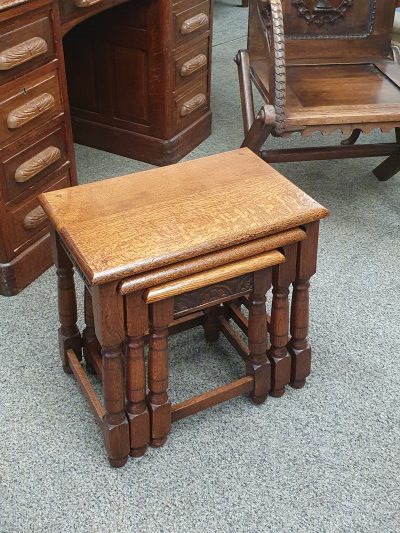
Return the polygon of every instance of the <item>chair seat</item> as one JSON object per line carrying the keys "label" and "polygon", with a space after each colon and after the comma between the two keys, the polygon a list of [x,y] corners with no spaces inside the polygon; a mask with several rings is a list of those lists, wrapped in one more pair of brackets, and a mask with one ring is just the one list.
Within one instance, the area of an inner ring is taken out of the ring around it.
{"label": "chair seat", "polygon": [[[356,127],[366,132],[376,127],[387,131],[400,125],[400,69],[393,61],[383,61],[378,63],[353,64],[339,65],[296,65],[286,66],[286,128],[287,132],[307,130],[329,133],[337,127],[345,132]],[[257,60],[252,63],[253,79],[267,98],[268,78],[265,60]]]}

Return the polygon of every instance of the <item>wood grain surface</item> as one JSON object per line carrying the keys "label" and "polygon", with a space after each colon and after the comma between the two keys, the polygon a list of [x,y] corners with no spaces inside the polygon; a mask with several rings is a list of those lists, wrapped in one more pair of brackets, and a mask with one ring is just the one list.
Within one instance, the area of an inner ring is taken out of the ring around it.
{"label": "wood grain surface", "polygon": [[17,6],[21,4],[27,3],[30,0],[0,0],[0,12],[9,8]]}
{"label": "wood grain surface", "polygon": [[142,289],[156,286],[157,285],[223,265],[242,259],[275,249],[300,241],[306,238],[306,233],[298,227],[293,229],[285,231],[272,236],[262,238],[246,243],[191,259],[166,267],[158,269],[126,279],[120,285],[118,289],[120,293],[124,295]]}
{"label": "wood grain surface", "polygon": [[226,265],[202,272],[155,287],[146,291],[144,297],[147,304],[151,303],[181,294],[224,281],[252,272],[282,263],[285,261],[284,255],[277,251],[271,251]]}
{"label": "wood grain surface", "polygon": [[166,167],[45,194],[40,197],[41,204],[91,283],[96,285],[151,270],[286,230],[327,216],[328,211],[246,148],[234,151]]}

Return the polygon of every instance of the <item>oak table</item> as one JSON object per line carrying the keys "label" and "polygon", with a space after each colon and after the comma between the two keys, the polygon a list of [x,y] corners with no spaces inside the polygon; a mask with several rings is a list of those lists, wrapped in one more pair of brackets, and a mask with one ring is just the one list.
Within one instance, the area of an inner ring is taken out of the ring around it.
{"label": "oak table", "polygon": [[121,155],[159,165],[176,162],[203,141],[211,132],[210,89],[210,63],[212,20],[212,1],[206,0],[0,0],[0,295],[11,296],[18,293],[51,265],[50,242],[47,219],[37,200],[38,193],[77,185],[73,141]]}
{"label": "oak table", "polygon": [[[289,383],[296,388],[302,387],[310,371],[311,351],[308,342],[308,291],[310,277],[315,273],[319,220],[327,215],[327,211],[246,148],[189,162],[41,195],[40,201],[53,226],[54,259],[58,276],[59,334],[61,359],[65,372],[74,373],[103,431],[109,460],[113,466],[123,466],[129,454],[136,457],[144,453],[147,445],[160,446],[165,443],[172,422],[247,392],[255,403],[262,403],[268,395],[281,396]],[[245,360],[244,378],[172,406],[168,399],[168,335],[199,325],[203,326],[206,338],[212,342],[222,332]],[[72,268],[79,272],[85,283],[85,329],[81,338],[77,326],[77,310]],[[104,406],[99,402],[80,362],[82,346],[88,370],[103,379]],[[147,396],[146,389],[144,346],[149,341]],[[266,294],[273,285],[270,317],[266,311]],[[249,337],[246,345],[231,324],[235,324]],[[289,285],[293,286],[289,339]],[[248,317],[242,312],[243,306],[248,307]]]}

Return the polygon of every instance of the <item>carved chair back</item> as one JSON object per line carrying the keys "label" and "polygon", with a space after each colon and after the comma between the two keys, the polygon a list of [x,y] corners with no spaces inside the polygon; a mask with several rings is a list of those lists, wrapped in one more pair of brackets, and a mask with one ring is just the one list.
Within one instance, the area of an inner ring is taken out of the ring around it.
{"label": "carved chair back", "polygon": [[[395,12],[400,0],[249,0],[248,50],[240,50],[236,57],[239,73],[245,138],[242,145],[252,149],[268,162],[279,162],[350,157],[390,156],[373,171],[379,180],[386,180],[400,171],[400,45],[391,43]],[[327,134],[338,129],[351,136],[342,142],[340,147],[326,147],[277,150],[261,150],[269,135],[281,136],[295,132],[307,134],[317,131]],[[396,130],[396,143],[354,145],[362,132],[366,133],[377,127],[383,131]],[[253,85],[265,101],[258,113],[254,113]]]}
{"label": "carved chair back", "polygon": [[342,64],[373,63],[391,55],[391,37],[396,7],[399,0],[250,0],[249,13],[248,49],[251,62],[258,61],[265,62],[268,71],[265,80],[268,86],[267,101],[275,107],[276,119],[274,133],[281,134],[285,132],[286,68],[291,65],[302,64]]}
{"label": "carved chair back", "polygon": [[345,63],[349,62],[354,63],[386,57],[390,54],[390,43],[397,0],[281,0],[283,13],[287,64],[297,60],[310,60],[314,62],[328,62],[332,60]]}

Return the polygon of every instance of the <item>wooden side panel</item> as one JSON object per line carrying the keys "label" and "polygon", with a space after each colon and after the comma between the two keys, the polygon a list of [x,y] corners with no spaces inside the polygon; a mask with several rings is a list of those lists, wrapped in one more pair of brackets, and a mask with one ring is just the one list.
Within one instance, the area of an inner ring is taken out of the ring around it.
{"label": "wooden side panel", "polygon": [[84,35],[73,31],[64,38],[64,53],[66,66],[68,75],[67,79],[68,85],[69,100],[72,108],[78,108],[85,109],[91,112],[99,112],[94,61],[95,57],[93,43]]}
{"label": "wooden side panel", "polygon": [[[161,4],[139,0],[132,3],[120,6],[86,21],[70,31],[64,38],[64,44],[68,86],[72,114],[74,118],[106,124],[123,129],[145,134],[161,135],[165,113],[154,114],[158,102],[162,101],[165,84],[162,76],[162,34],[157,32],[159,15],[152,6]],[[157,76],[157,83],[152,82],[152,76]]]}
{"label": "wooden side panel", "polygon": [[342,62],[386,57],[389,53],[390,41],[396,4],[396,0],[361,0],[350,2],[339,0],[323,0],[319,2],[304,0],[295,1],[289,0],[282,0],[284,12],[284,18],[286,41],[286,60],[328,60]]}
{"label": "wooden side panel", "polygon": [[[114,117],[118,119],[147,124],[149,120],[149,110],[148,87],[146,72],[147,68],[147,57],[145,51],[132,49],[121,46],[116,46],[111,49],[112,59],[112,67],[114,83],[113,91],[114,113]],[[129,69],[126,68],[127,64],[131,65]],[[136,95],[132,99],[132,93]]]}

